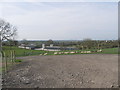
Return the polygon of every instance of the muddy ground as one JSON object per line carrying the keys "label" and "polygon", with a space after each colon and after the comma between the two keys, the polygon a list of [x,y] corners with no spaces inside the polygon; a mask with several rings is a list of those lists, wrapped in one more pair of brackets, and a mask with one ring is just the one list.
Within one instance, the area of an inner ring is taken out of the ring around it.
{"label": "muddy ground", "polygon": [[118,55],[112,54],[85,54],[81,55],[63,55],[43,56],[35,56],[19,57],[24,60],[23,62],[13,67],[4,78],[3,83],[4,84],[3,87],[12,88],[114,88],[118,87]]}

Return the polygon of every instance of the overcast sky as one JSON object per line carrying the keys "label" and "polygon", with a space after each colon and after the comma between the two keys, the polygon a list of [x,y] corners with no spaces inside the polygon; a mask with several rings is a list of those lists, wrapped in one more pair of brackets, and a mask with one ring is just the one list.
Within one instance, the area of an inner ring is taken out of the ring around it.
{"label": "overcast sky", "polygon": [[0,17],[14,25],[17,26],[18,30],[18,35],[17,39],[22,40],[22,39],[33,40],[46,40],[50,39],[57,40],[81,40],[85,38],[97,39],[102,40],[114,40],[118,38],[118,3],[116,2],[43,2],[10,2],[0,3],[0,11],[3,11],[0,13]]}

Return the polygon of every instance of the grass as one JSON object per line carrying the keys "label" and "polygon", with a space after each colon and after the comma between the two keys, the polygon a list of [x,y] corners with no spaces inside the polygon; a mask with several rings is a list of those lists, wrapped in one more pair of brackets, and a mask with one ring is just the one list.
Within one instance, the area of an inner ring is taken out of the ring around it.
{"label": "grass", "polygon": [[16,59],[15,62],[16,63],[22,62],[22,60],[20,59]]}
{"label": "grass", "polygon": [[[31,50],[23,49],[16,47],[10,47],[4,46],[3,49],[5,52],[9,53],[10,50],[15,50],[16,57],[27,56],[38,55],[46,53],[48,53],[48,55],[53,55],[55,54],[53,53],[57,51],[47,51],[37,50]],[[102,49],[102,52],[98,52],[92,53],[90,54],[118,54],[118,48],[109,48],[105,49]],[[58,51],[59,52],[68,52],[75,51],[80,52],[82,50],[65,50],[63,51]],[[88,51],[95,51],[95,49],[91,49],[91,50]],[[60,54],[62,55],[66,55],[67,54]],[[69,54],[67,55],[72,55],[73,54]],[[83,51],[87,51],[87,50],[83,50]],[[77,53],[79,54],[81,53]]]}
{"label": "grass", "polygon": [[3,49],[3,51],[8,52],[11,50],[15,50],[16,57],[25,56],[37,55],[46,53],[50,53],[50,51],[46,51],[38,50],[31,50],[23,49],[16,47],[10,47],[4,46]]}
{"label": "grass", "polygon": [[[46,53],[49,53],[46,55],[53,55],[55,54],[53,53],[57,51],[50,51],[34,50],[31,50],[23,49],[16,47],[11,47],[5,46],[4,45],[3,50],[6,54],[7,57],[10,57],[10,50],[14,50],[15,52],[16,57],[27,56],[38,55]],[[105,49],[102,49],[102,52],[89,53],[92,54],[118,54],[118,50],[120,49],[117,48],[109,48]],[[80,52],[81,50],[63,50],[65,51],[58,51],[59,52],[70,52],[73,51],[71,52],[75,51]],[[23,61],[20,59],[16,59],[14,64],[18,64]],[[6,61],[8,62],[8,70],[13,64],[11,62],[11,60]],[[70,54],[58,54],[61,55],[70,55],[79,54],[81,53],[76,53],[72,54],[68,53]],[[90,49],[92,50],[83,50],[81,51],[97,51],[94,49]],[[0,72],[5,70],[5,69],[3,66],[1,69],[0,67]],[[84,54],[83,52],[82,54]],[[3,63],[5,63],[4,61]]]}
{"label": "grass", "polygon": [[[10,60],[8,60],[7,67],[7,71],[12,68],[10,67],[14,65],[14,64],[18,64],[24,60],[19,59],[16,59],[13,64]],[[0,72],[5,72],[6,68],[5,70],[5,66],[1,66],[3,67],[0,67]]]}
{"label": "grass", "polygon": [[109,48],[107,49],[103,49],[103,52],[100,53],[104,54],[119,54],[120,52],[118,52],[119,48]]}

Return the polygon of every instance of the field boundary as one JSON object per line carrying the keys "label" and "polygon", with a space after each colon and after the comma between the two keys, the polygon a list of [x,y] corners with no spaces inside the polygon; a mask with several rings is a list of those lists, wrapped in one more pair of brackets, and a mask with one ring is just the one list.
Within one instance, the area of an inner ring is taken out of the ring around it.
{"label": "field boundary", "polygon": [[15,51],[14,50],[10,50],[6,52],[4,51],[2,51],[2,68],[3,74],[7,72],[10,66],[14,64],[16,59]]}

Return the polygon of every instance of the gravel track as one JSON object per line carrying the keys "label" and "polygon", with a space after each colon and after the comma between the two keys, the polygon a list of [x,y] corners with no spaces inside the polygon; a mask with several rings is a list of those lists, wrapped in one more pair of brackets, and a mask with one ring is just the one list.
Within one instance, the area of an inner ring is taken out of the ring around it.
{"label": "gravel track", "polygon": [[14,66],[8,73],[8,74],[4,76],[3,85],[4,83],[3,87],[8,88],[114,88],[118,87],[118,55],[116,54],[84,54],[80,55],[63,55],[43,56],[33,56],[21,57],[19,58],[24,60],[23,62],[19,64]]}

